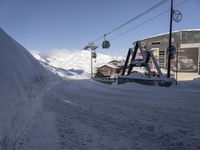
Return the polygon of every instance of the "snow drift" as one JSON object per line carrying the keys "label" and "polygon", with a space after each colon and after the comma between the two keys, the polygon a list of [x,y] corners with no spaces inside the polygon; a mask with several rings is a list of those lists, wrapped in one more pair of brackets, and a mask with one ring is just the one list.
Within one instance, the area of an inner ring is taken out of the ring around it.
{"label": "snow drift", "polygon": [[41,95],[38,91],[43,89],[46,84],[48,79],[53,76],[45,69],[43,67],[26,49],[12,38],[5,32],[0,28],[0,77],[1,75],[0,82],[0,149],[14,149],[13,146],[16,145],[18,137],[21,133],[23,129],[25,129],[27,125],[32,119],[41,106]]}

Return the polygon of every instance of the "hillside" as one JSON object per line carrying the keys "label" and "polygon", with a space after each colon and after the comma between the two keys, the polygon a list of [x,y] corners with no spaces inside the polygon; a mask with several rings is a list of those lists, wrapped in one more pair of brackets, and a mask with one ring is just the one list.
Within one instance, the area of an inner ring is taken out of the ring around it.
{"label": "hillside", "polygon": [[[50,70],[55,73],[57,73],[61,76],[69,78],[78,79],[88,79],[90,76],[90,52],[88,51],[82,50],[51,50],[53,51],[45,52],[31,51],[31,52],[35,58],[39,60],[43,65],[44,66]],[[115,60],[119,60],[123,59],[123,57],[119,57],[102,54],[97,53],[97,59],[93,61],[94,66],[94,70],[97,67],[107,63],[110,61]]]}

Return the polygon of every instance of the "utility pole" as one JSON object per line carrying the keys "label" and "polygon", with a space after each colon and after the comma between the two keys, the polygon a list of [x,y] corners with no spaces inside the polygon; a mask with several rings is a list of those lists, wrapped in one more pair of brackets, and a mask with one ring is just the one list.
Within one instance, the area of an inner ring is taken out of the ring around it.
{"label": "utility pole", "polygon": [[171,50],[171,46],[172,32],[173,17],[173,0],[171,0],[171,4],[170,17],[170,25],[169,36],[169,40],[168,55],[168,66],[167,77],[170,78],[170,74],[171,62],[171,56],[170,55],[171,51],[169,50]]}
{"label": "utility pole", "polygon": [[182,19],[182,13],[178,10],[174,10],[173,7],[173,0],[171,0],[171,4],[170,15],[170,23],[169,38],[169,45],[167,51],[168,49],[168,60],[167,73],[167,77],[170,78],[171,62],[171,58],[173,58],[175,54],[176,49],[175,46],[172,45],[172,30],[173,20],[176,22],[180,22]]}
{"label": "utility pole", "polygon": [[90,53],[91,63],[91,80],[93,77],[93,64],[92,51],[93,51],[91,47],[90,49]]}

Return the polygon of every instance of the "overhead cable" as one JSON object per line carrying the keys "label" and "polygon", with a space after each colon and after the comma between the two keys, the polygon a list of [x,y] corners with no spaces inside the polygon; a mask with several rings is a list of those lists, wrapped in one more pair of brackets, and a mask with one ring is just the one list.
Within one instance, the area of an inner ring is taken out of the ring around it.
{"label": "overhead cable", "polygon": [[[149,22],[161,16],[162,15],[163,15],[171,10],[169,9],[167,10],[166,10],[162,12],[157,15],[154,16],[147,20],[146,20],[143,22],[125,31],[117,35],[111,39],[109,40],[111,41],[129,32],[132,30],[133,30],[147,23],[148,22]],[[184,1],[183,2],[178,4],[173,7],[176,8],[184,4],[189,1],[191,0],[186,0]]]}
{"label": "overhead cable", "polygon": [[105,36],[106,34],[106,36],[111,34],[116,31],[130,23],[139,18],[150,12],[159,7],[163,4],[167,2],[168,1],[170,0],[162,0],[155,5],[143,12],[132,18],[126,22],[110,31],[99,37],[95,40],[92,42],[95,42],[99,40]]}

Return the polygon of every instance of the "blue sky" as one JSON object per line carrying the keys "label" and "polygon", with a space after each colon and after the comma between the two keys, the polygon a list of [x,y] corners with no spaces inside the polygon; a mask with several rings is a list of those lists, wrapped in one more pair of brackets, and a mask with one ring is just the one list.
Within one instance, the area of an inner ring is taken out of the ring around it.
{"label": "blue sky", "polygon": [[[159,2],[160,0],[0,0],[0,26],[8,33],[28,49],[33,50],[41,50],[41,51],[61,48],[68,49],[80,49],[86,45],[90,41],[94,40],[105,33],[110,31],[120,25]],[[103,50],[101,47],[97,50],[101,53],[107,53],[117,55],[126,55],[128,48],[132,46],[132,41],[169,31],[169,12],[163,15],[117,38],[111,41],[111,45],[110,49]],[[173,30],[192,28],[200,28],[200,21],[199,17],[200,11],[200,0],[189,0],[188,2],[178,8],[183,14],[183,20],[179,23],[174,23]],[[107,37],[108,40],[156,15],[168,9],[170,5],[170,0],[160,7],[148,14],[129,24],[128,25]],[[174,0],[174,5],[181,3],[186,0]],[[97,42],[97,44],[101,45],[102,39]]]}

